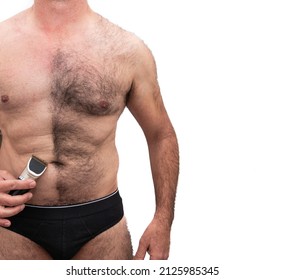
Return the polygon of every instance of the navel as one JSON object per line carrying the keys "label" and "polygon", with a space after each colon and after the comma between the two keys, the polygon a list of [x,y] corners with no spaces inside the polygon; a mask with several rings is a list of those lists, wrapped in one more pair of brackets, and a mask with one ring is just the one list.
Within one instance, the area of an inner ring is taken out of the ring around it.
{"label": "navel", "polygon": [[7,103],[9,100],[9,96],[7,95],[1,95],[1,102],[3,103]]}

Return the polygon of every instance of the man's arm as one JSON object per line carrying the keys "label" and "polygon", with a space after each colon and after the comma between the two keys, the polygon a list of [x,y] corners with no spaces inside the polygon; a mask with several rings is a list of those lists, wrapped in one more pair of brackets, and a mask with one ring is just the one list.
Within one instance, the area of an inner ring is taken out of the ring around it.
{"label": "man's arm", "polygon": [[179,169],[179,158],[178,145],[176,135],[163,103],[157,79],[156,68],[153,57],[148,49],[142,44],[139,49],[134,80],[132,90],[129,97],[127,106],[142,128],[144,132],[148,145],[156,199],[156,211],[153,219],[140,240],[139,247],[134,259],[144,259],[146,252],[150,254],[150,259],[167,259],[169,254],[171,225],[174,217],[174,207],[178,177]]}

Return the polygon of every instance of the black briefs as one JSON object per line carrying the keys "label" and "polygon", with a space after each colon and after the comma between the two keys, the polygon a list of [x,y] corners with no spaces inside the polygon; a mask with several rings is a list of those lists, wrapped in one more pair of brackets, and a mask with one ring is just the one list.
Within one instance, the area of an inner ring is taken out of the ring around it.
{"label": "black briefs", "polygon": [[118,223],[124,215],[122,201],[118,190],[110,195],[90,202],[79,204],[63,206],[40,206],[26,205],[25,209],[17,215],[10,218],[12,224],[8,229],[28,238],[41,246],[55,259],[71,259],[81,247],[96,236]]}

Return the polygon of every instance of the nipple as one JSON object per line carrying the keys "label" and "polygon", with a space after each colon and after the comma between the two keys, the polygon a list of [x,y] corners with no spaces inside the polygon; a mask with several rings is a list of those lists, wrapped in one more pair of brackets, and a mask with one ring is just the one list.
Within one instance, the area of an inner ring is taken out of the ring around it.
{"label": "nipple", "polygon": [[9,100],[9,96],[7,95],[2,95],[1,98],[1,102],[3,103],[7,103]]}
{"label": "nipple", "polygon": [[109,108],[110,104],[106,101],[100,101],[99,104],[100,108],[104,110],[107,110]]}

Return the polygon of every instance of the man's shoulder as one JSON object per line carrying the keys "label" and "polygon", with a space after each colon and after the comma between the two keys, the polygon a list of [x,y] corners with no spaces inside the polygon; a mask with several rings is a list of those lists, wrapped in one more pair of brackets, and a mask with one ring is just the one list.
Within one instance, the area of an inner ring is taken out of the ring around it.
{"label": "man's shoulder", "polygon": [[108,19],[101,17],[98,25],[94,26],[93,35],[89,36],[93,39],[94,45],[98,45],[102,47],[102,51],[108,53],[109,56],[129,64],[134,65],[138,63],[142,59],[143,53],[147,51],[147,48],[144,42],[138,35],[133,32],[128,30],[116,23],[115,23]]}
{"label": "man's shoulder", "polygon": [[6,33],[10,31],[13,25],[13,18],[10,18],[5,20],[1,22],[0,23],[0,34],[1,38],[3,38],[2,36]]}
{"label": "man's shoulder", "polygon": [[122,43],[120,44],[126,47],[128,46],[132,46],[135,48],[144,46],[144,41],[133,32],[128,30],[116,23],[115,23],[108,19],[101,16],[100,17],[100,24],[103,32],[107,38],[111,40],[112,39],[117,43]]}
{"label": "man's shoulder", "polygon": [[24,19],[25,21],[25,13],[23,12],[20,13],[15,15],[1,22],[0,23],[0,33],[1,41],[3,41],[2,38],[8,39],[6,38],[9,36],[13,36],[13,34],[17,33],[17,31],[23,24]]}
{"label": "man's shoulder", "polygon": [[2,51],[8,48],[6,47],[10,45],[9,43],[13,37],[14,35],[13,20],[9,19],[0,23],[0,54],[2,54]]}

